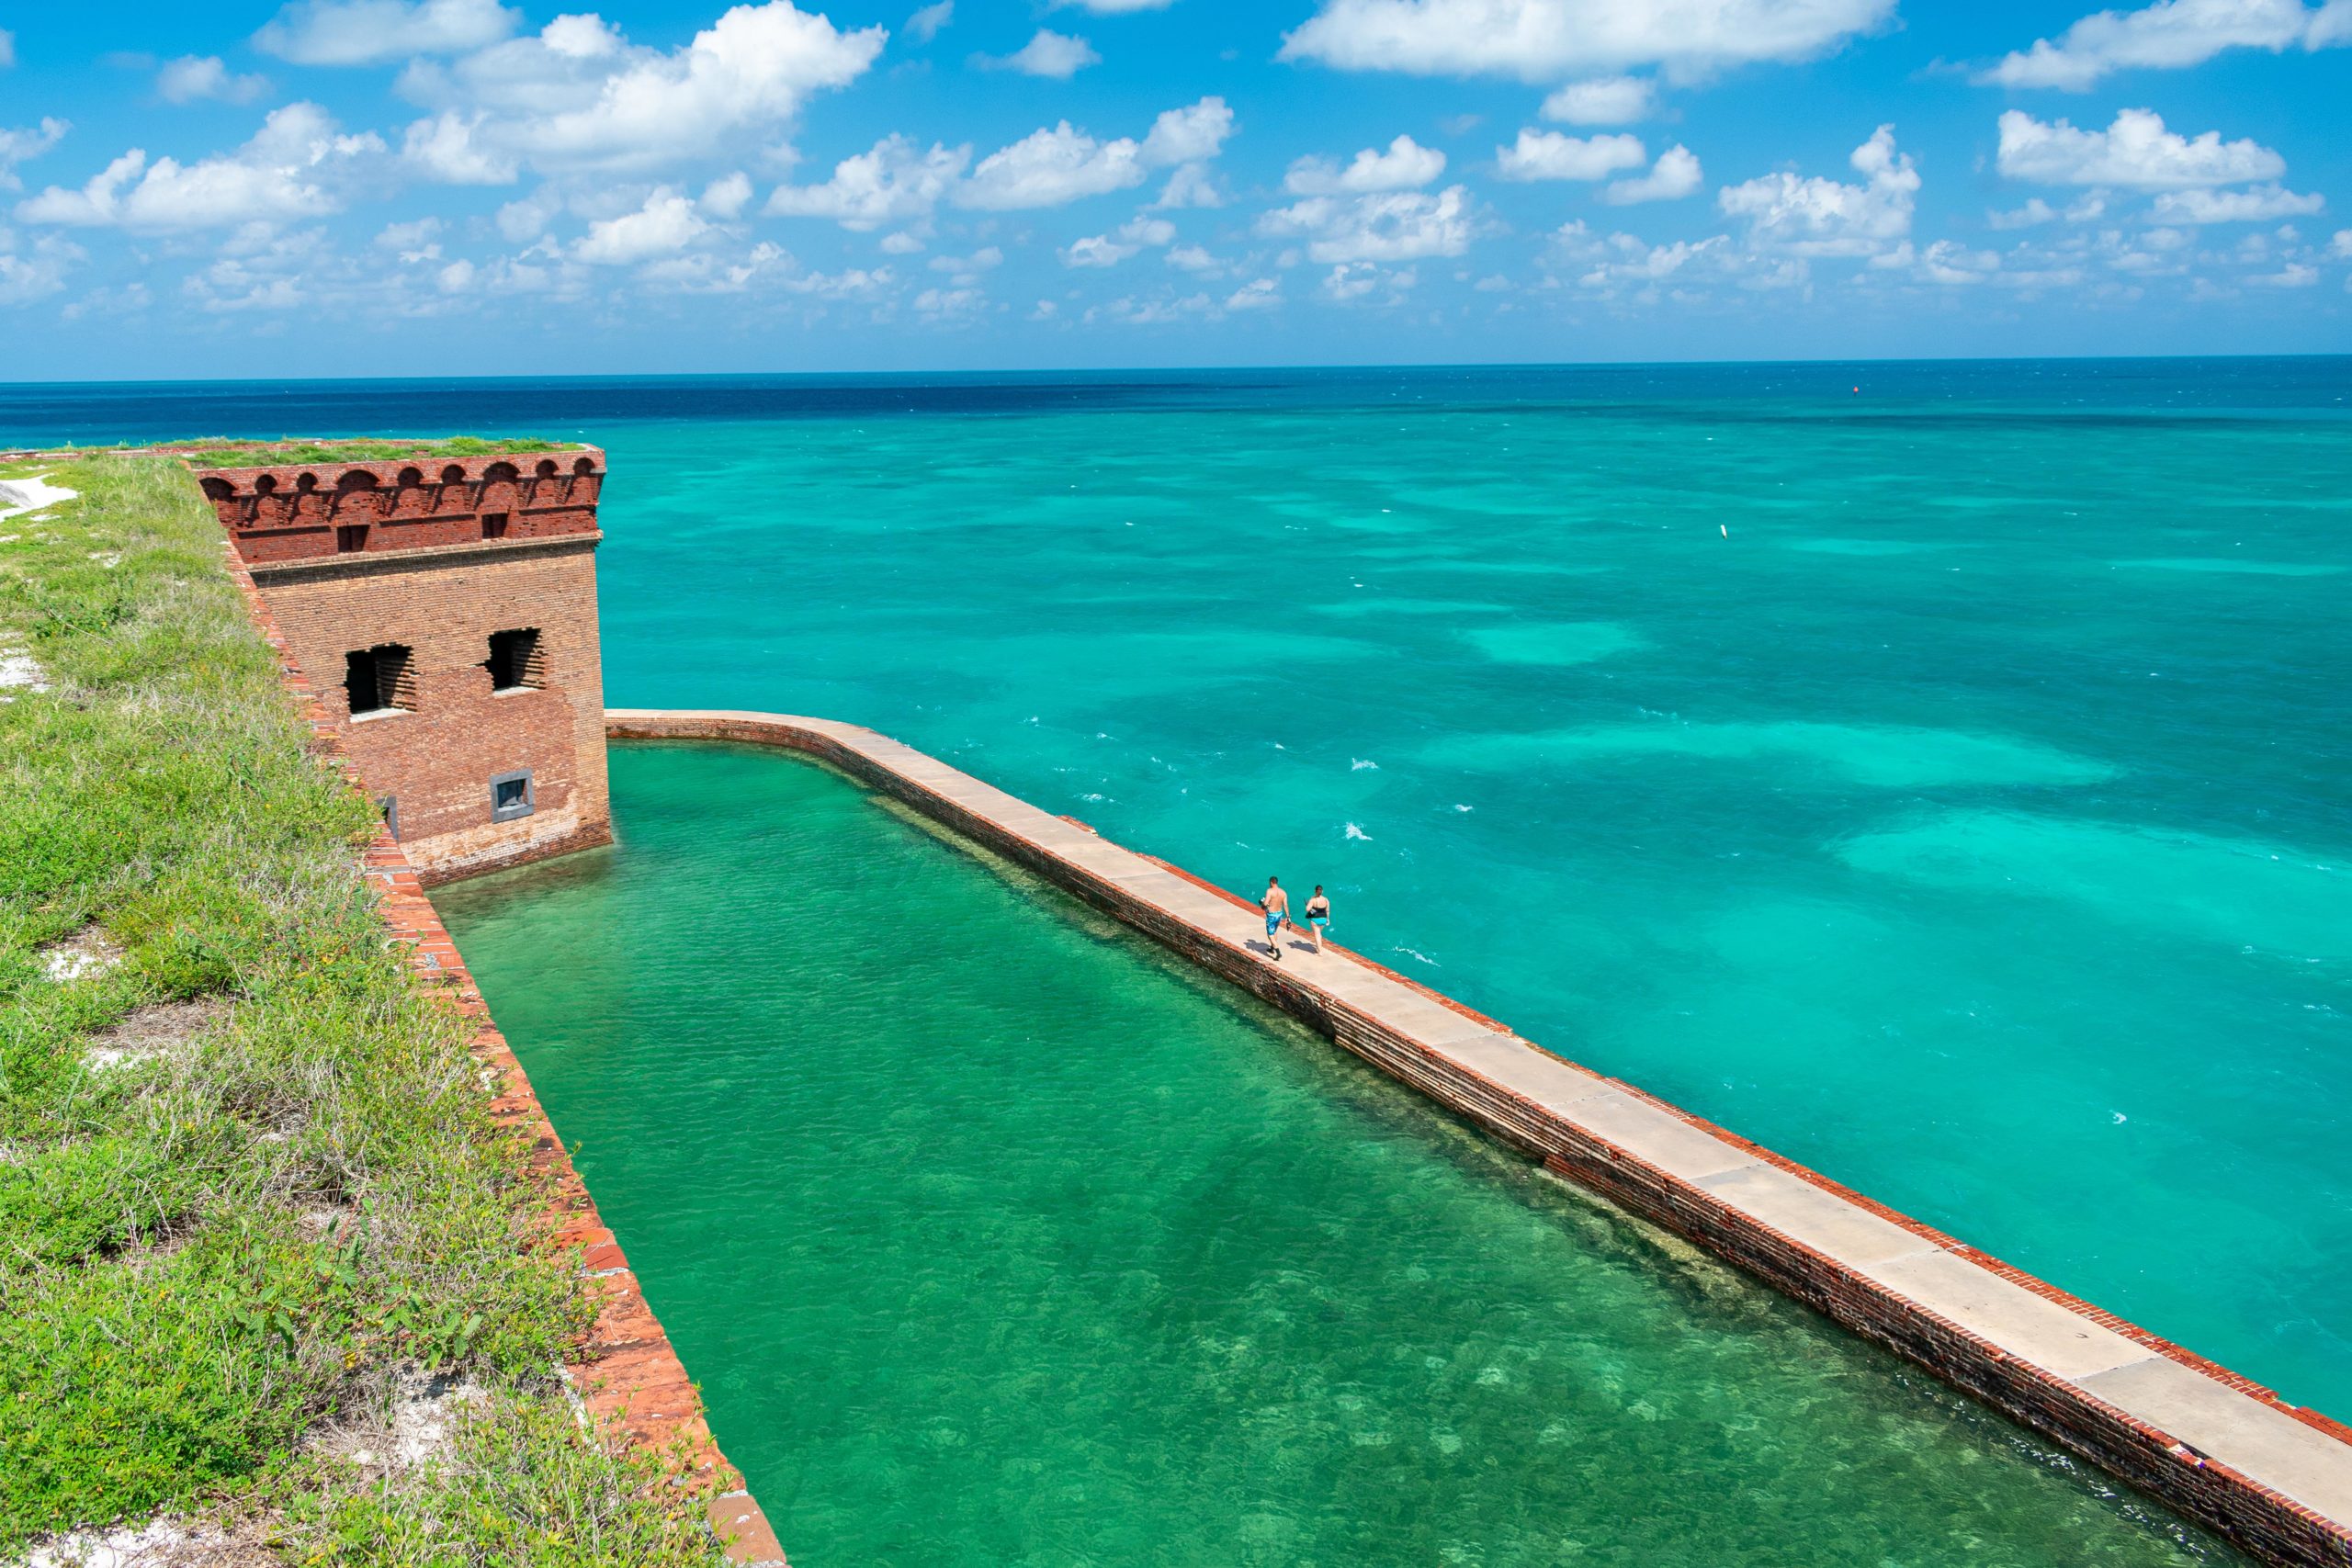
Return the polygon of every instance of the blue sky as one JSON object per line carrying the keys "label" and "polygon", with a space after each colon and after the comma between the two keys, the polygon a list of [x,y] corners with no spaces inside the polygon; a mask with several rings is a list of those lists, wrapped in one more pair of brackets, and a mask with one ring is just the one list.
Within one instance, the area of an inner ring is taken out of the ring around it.
{"label": "blue sky", "polygon": [[1867,0],[946,0],[933,5],[625,0],[593,14],[497,0],[267,0],[253,5],[0,7],[0,378],[883,369],[1142,365],[2346,351],[2352,336],[2352,0],[2172,0],[2126,8]]}

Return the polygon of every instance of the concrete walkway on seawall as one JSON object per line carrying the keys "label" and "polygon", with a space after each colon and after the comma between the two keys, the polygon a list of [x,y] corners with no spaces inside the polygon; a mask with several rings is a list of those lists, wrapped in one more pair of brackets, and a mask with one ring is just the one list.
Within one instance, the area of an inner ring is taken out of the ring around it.
{"label": "concrete walkway on seawall", "polygon": [[2352,1430],[2278,1400],[2267,1390],[1720,1128],[1553,1055],[1452,1000],[1339,948],[1319,956],[1288,941],[1279,967],[1266,959],[1262,914],[1242,899],[1032,806],[915,750],[853,724],[751,712],[609,709],[605,725],[612,739],[725,740],[779,746],[816,756],[1027,868],[1293,1015],[1567,1179],[1676,1231],[1864,1337],[1892,1349],[2272,1563],[2352,1565]]}

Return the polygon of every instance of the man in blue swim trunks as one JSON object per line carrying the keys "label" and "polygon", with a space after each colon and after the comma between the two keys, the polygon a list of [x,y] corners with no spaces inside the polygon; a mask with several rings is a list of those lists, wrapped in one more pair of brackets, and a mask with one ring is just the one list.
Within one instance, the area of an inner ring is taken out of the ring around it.
{"label": "man in blue swim trunks", "polygon": [[1261,901],[1266,919],[1267,944],[1275,963],[1282,960],[1279,932],[1287,919],[1287,893],[1280,886],[1278,877],[1270,876],[1268,887]]}

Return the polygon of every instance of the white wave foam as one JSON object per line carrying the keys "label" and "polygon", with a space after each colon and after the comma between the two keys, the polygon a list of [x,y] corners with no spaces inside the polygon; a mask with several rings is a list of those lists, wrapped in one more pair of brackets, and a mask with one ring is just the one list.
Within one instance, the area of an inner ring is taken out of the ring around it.
{"label": "white wave foam", "polygon": [[1379,766],[1376,761],[1364,759],[1351,759],[1351,771],[1377,771]]}
{"label": "white wave foam", "polygon": [[1345,825],[1344,838],[1351,840],[1371,841],[1369,837],[1357,823],[1350,822]]}

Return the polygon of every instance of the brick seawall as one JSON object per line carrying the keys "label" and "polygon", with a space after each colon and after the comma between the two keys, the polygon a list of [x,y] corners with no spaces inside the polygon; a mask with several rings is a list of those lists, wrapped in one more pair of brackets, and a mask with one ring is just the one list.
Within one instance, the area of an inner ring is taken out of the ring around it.
{"label": "brick seawall", "polygon": [[1265,959],[1262,919],[1254,906],[1162,862],[1130,852],[874,731],[831,721],[736,711],[607,710],[606,733],[615,739],[728,739],[808,753],[1009,859],[1306,1023],[1337,1043],[1571,1181],[1678,1233],[1862,1337],[1880,1344],[2270,1563],[2352,1568],[2352,1430],[1775,1154],[1641,1091],[1551,1054],[1456,1002],[1348,952],[1292,949],[1279,968]]}
{"label": "brick seawall", "polygon": [[[409,858],[388,830],[380,829],[363,852],[361,874],[376,892],[379,914],[421,989],[468,1025],[469,1050],[494,1090],[490,1111],[497,1125],[520,1131],[528,1142],[530,1170],[547,1197],[548,1224],[533,1242],[574,1251],[598,1312],[587,1339],[574,1348],[562,1372],[593,1418],[631,1443],[718,1483],[719,1493],[709,1508],[712,1527],[732,1561],[751,1568],[786,1568],[784,1553],[762,1512],[719,1450],[704,1418],[702,1402],[616,1242],[428,897]],[[252,575],[232,548],[226,563],[256,627],[277,657],[281,684],[311,729],[311,750],[359,788],[357,774],[342,747],[334,716],[300,671]]]}

